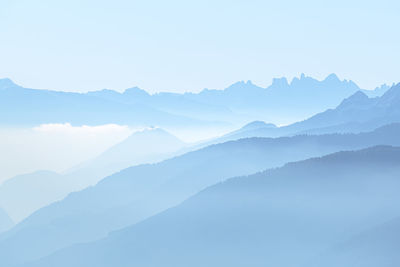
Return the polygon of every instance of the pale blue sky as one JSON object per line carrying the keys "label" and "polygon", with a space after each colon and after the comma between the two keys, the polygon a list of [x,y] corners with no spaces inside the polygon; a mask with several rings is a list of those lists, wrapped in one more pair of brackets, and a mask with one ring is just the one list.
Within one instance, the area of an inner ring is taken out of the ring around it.
{"label": "pale blue sky", "polygon": [[325,1],[263,1],[253,0],[151,1],[126,1],[122,0],[100,1],[70,0],[66,1],[42,0],[0,0],[0,77],[8,77],[27,87],[75,91],[83,91],[107,88],[120,90],[133,86],[138,86],[150,91],[198,91],[203,88],[223,88],[239,80],[250,80],[262,86],[269,85],[273,77],[285,76],[291,78],[302,72],[320,79],[333,72],[341,78],[351,79],[367,90],[383,83],[400,82],[400,15],[400,1],[351,1],[347,0]]}

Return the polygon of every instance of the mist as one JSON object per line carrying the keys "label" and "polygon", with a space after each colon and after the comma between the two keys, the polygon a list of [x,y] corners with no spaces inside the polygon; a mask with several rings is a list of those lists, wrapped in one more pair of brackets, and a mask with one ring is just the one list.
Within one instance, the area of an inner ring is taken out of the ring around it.
{"label": "mist", "polygon": [[133,129],[127,126],[112,124],[96,126],[74,126],[68,123],[62,124],[45,124],[34,127],[26,128],[0,128],[0,183],[17,175],[42,170],[49,170],[61,173],[84,161],[88,160],[98,155],[108,148],[125,139],[137,129]]}

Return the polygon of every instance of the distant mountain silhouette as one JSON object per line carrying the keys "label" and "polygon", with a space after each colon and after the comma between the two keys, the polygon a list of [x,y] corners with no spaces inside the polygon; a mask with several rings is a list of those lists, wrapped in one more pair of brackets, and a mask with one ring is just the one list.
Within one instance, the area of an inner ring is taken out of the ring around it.
{"label": "distant mountain silhouette", "polygon": [[[266,171],[251,176],[235,178],[211,187],[203,191],[176,207],[168,210],[140,223],[113,233],[103,240],[73,246],[26,266],[33,267],[94,266],[101,267],[122,266],[169,266],[174,267],[199,266],[280,266],[284,267],[307,266],[309,261],[331,246],[356,235],[360,231],[383,223],[400,214],[398,189],[400,185],[400,148],[381,146],[354,152],[341,152],[322,157],[288,164],[281,168]],[[332,266],[394,266],[389,258],[374,265],[369,264],[368,259],[383,250],[390,250],[384,255],[390,255],[398,250],[398,240],[388,234],[395,233],[396,228],[386,228],[378,244],[374,244],[375,236],[368,244],[371,249],[363,250],[357,254],[366,265],[360,265],[360,258],[355,258],[354,264],[334,265]],[[364,238],[359,243],[359,248],[364,249]],[[379,246],[380,251],[373,250]]]}
{"label": "distant mountain silhouette", "polygon": [[129,104],[105,99],[89,94],[60,92],[56,91],[28,89],[13,84],[10,80],[7,79],[0,82],[0,119],[0,125],[5,126],[35,126],[39,124],[50,123],[63,123],[68,122],[75,125],[95,125],[113,123],[143,126],[152,125],[164,126],[189,125],[202,125],[204,122],[183,116],[178,116],[161,111],[140,103]]}
{"label": "distant mountain silhouette", "polygon": [[161,111],[180,116],[188,117],[204,121],[231,121],[233,117],[238,116],[238,114],[235,114],[230,110],[224,106],[212,105],[187,98],[184,94],[162,92],[151,95],[145,91],[137,87],[127,89],[122,93],[110,90],[104,90],[92,92],[89,92],[88,95],[97,97],[108,101],[109,100],[122,103],[128,105],[145,105]]}
{"label": "distant mountain silhouette", "polygon": [[[251,138],[214,145],[155,164],[132,167],[108,177],[100,182],[95,186],[79,192],[71,194],[63,200],[39,210],[8,232],[0,236],[0,255],[2,266],[6,266],[43,257],[56,250],[78,242],[85,242],[97,239],[104,236],[109,232],[138,222],[153,215],[176,205],[207,187],[234,176],[251,174],[268,168],[280,166],[289,161],[295,161],[343,150],[364,148],[373,145],[400,145],[400,124],[393,124],[369,133],[355,134],[337,134],[314,136],[305,135],[292,137],[272,138]],[[19,251],[18,257],[13,257],[12,251]]]}
{"label": "distant mountain silhouette", "polygon": [[246,82],[239,82],[234,84],[223,91],[217,90],[204,90],[198,94],[187,93],[186,96],[199,102],[215,105],[222,105],[239,114],[246,115],[247,118],[255,120],[274,121],[279,121],[282,123],[287,123],[304,119],[324,110],[328,108],[332,108],[338,105],[343,98],[347,97],[360,89],[355,83],[346,80],[342,81],[334,74],[327,76],[324,80],[320,81],[314,79],[303,74],[299,78],[295,78],[289,83],[286,78],[282,78],[274,79],[271,85],[266,88],[262,88],[255,85],[250,81]]}
{"label": "distant mountain silhouette", "polygon": [[[104,99],[111,99],[131,103],[136,102],[145,103],[150,106],[174,114],[184,115],[210,121],[210,117],[218,120],[241,123],[246,119],[274,120],[278,116],[282,119],[288,118],[293,121],[307,117],[331,107],[335,107],[344,98],[361,89],[351,81],[340,81],[336,75],[332,74],[322,81],[318,81],[303,74],[298,78],[294,78],[290,84],[286,78],[274,79],[271,85],[265,88],[254,85],[251,81],[235,83],[224,90],[215,90],[205,89],[199,93],[187,93],[183,94],[167,93],[159,93],[151,96],[137,87],[129,89],[122,94],[113,93],[108,90],[91,93]],[[236,115],[236,119],[231,117]]]}
{"label": "distant mountain silhouette", "polygon": [[320,128],[332,126],[338,126],[351,123],[359,126],[360,129],[365,129],[369,127],[378,127],[385,124],[400,121],[400,84],[397,84],[380,97],[374,98],[368,98],[363,92],[358,92],[346,99],[334,110],[329,110],[314,116],[306,121],[295,124],[291,127],[296,128]]}
{"label": "distant mountain silhouette", "polygon": [[396,84],[393,84],[390,86],[386,84],[384,84],[380,86],[375,88],[374,90],[362,90],[364,93],[370,97],[379,97],[383,95],[385,93],[392,87]]}
{"label": "distant mountain silhouette", "polygon": [[277,128],[260,127],[257,130],[243,131],[235,138],[252,137],[268,137],[291,136],[299,134],[318,134],[341,133],[359,133],[373,130],[387,124],[400,122],[400,83],[391,88],[380,97],[370,98],[362,91],[358,91],[349,97],[345,99],[334,109],[329,109],[323,112],[317,114],[303,121],[298,122],[285,126]]}
{"label": "distant mountain silhouette", "polygon": [[327,109],[337,106],[343,98],[347,97],[361,89],[351,81],[340,81],[336,75],[332,74],[322,81],[315,80],[302,74],[300,78],[295,78],[289,83],[286,78],[274,79],[272,85],[266,88],[259,87],[250,82],[238,82],[223,90],[204,90],[199,93],[159,93],[151,95],[137,87],[131,88],[122,93],[109,90],[104,90],[86,93],[71,93],[43,90],[27,89],[14,84],[10,79],[0,79],[0,114],[9,114],[0,118],[0,125],[31,125],[66,122],[79,125],[84,124],[93,125],[111,123],[134,125],[156,125],[161,127],[196,126],[208,127],[213,126],[239,125],[251,120],[279,121],[285,123],[300,120]]}
{"label": "distant mountain silhouette", "polygon": [[120,143],[112,147],[97,157],[74,168],[64,174],[60,174],[48,171],[40,171],[28,174],[17,176],[8,180],[0,185],[0,204],[10,215],[14,221],[18,222],[25,218],[35,211],[56,201],[60,200],[72,192],[80,190],[95,184],[100,180],[105,177],[128,167],[139,164],[158,162],[172,156],[176,152],[186,145],[177,138],[164,130],[156,128],[136,132]]}
{"label": "distant mountain silhouette", "polygon": [[[1,208],[0,209],[0,233],[1,233],[5,231],[10,229],[13,225],[13,223],[11,219],[5,211]],[[1,259],[0,261],[1,263]]]}

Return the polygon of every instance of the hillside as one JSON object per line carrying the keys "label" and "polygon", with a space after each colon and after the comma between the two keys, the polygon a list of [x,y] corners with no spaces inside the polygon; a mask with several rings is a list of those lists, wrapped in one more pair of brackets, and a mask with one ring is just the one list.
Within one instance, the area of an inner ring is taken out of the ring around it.
{"label": "hillside", "polygon": [[[131,167],[106,178],[93,187],[70,195],[62,201],[49,206],[38,211],[19,224],[11,231],[0,237],[0,254],[4,266],[16,262],[38,258],[46,255],[56,250],[78,242],[86,242],[103,237],[111,231],[136,223],[153,215],[176,205],[209,186],[234,176],[251,174],[269,168],[280,166],[289,161],[295,161],[328,154],[336,151],[363,148],[373,145],[400,145],[399,135],[400,131],[399,124],[393,124],[369,133],[342,135],[338,134],[315,136],[301,136],[277,138],[250,138],[211,146],[170,159],[156,164]],[[11,256],[7,251],[20,251],[24,252],[18,254],[18,259]]]}
{"label": "hillside", "polygon": [[[170,209],[138,224],[116,232],[102,240],[87,244],[77,245],[54,254],[35,263],[24,265],[29,267],[64,266],[149,266],[278,266],[287,267],[304,266],[328,247],[354,236],[362,229],[366,229],[400,215],[400,208],[397,204],[400,199],[397,189],[400,185],[400,148],[381,146],[354,152],[341,152],[326,156],[288,164],[281,168],[270,170],[246,177],[235,178],[211,187],[191,198],[175,208]],[[394,252],[396,243],[386,243],[386,248]],[[383,262],[381,266],[394,266]],[[369,250],[373,256],[376,251]]]}

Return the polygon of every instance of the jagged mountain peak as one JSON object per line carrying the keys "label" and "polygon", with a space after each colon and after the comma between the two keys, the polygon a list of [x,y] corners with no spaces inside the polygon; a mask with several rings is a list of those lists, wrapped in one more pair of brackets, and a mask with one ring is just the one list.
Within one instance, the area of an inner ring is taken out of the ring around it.
{"label": "jagged mountain peak", "polygon": [[272,83],[270,87],[271,88],[275,87],[280,88],[285,88],[289,86],[289,85],[288,81],[286,77],[283,77],[279,78],[273,78]]}

